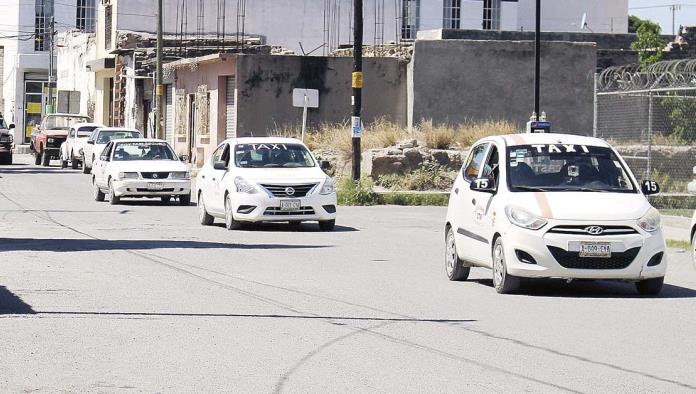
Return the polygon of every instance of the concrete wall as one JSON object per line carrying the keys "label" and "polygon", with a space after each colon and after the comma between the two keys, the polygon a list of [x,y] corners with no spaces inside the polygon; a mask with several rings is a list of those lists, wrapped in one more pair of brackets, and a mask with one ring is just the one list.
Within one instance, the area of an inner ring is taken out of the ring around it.
{"label": "concrete wall", "polygon": [[[300,126],[302,118],[302,109],[292,107],[292,93],[294,88],[318,89],[320,93],[320,108],[310,110],[309,117],[311,126],[324,122],[343,122],[350,119],[352,90],[351,85],[352,59],[331,57],[265,56],[240,56],[238,60],[237,73],[238,99],[238,135],[266,135],[276,128],[283,126]],[[390,118],[402,124],[406,124],[406,80],[407,76],[406,64],[391,58],[366,58],[364,62],[363,122],[368,123],[380,117]]]}
{"label": "concrete wall", "polygon": [[[534,50],[533,42],[449,40],[427,41],[418,40],[415,45],[413,64],[413,81],[410,92],[413,102],[413,121],[417,122],[423,119],[432,119],[437,123],[457,123],[469,120],[504,119],[522,126],[533,112]],[[553,122],[555,131],[583,134],[591,134],[593,125],[593,102],[594,74],[597,60],[595,45],[586,43],[548,42],[542,44],[542,56],[541,107]]]}
{"label": "concrete wall", "polygon": [[69,32],[60,34],[56,41],[59,43],[56,50],[57,54],[57,60],[56,64],[57,72],[57,89],[60,91],[73,91],[80,92],[80,104],[79,113],[92,116],[94,111],[95,104],[95,73],[88,71],[86,67],[87,61],[94,58],[96,51],[96,45],[95,34],[91,33],[87,33]]}

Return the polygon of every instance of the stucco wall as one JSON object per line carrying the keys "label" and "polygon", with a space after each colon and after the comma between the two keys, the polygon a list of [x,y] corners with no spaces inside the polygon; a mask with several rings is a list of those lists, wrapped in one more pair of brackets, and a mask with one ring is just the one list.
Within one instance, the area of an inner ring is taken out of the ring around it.
{"label": "stucco wall", "polygon": [[[437,123],[457,123],[469,120],[504,119],[522,126],[533,112],[534,83],[534,42],[449,40],[419,41],[415,45],[413,64],[413,81],[410,95],[413,101],[413,121],[417,122],[423,119],[432,119]],[[593,92],[596,61],[596,49],[595,44],[558,42],[547,42],[542,45],[541,107],[553,122],[555,131],[588,134],[592,132],[593,120]]]}
{"label": "stucco wall", "polygon": [[61,33],[57,39],[58,45],[56,50],[57,56],[56,69],[57,67],[57,89],[60,91],[75,91],[80,92],[80,104],[79,113],[89,115],[93,115],[95,103],[95,73],[88,71],[86,68],[87,61],[93,59],[96,53],[96,42],[94,34],[72,33]]}
{"label": "stucco wall", "polygon": [[[302,109],[292,107],[292,93],[294,88],[318,89],[320,93],[320,108],[310,110],[309,116],[310,126],[325,122],[343,122],[351,118],[351,89],[352,58],[281,56],[239,56],[238,61],[238,135],[266,135],[275,128],[283,126],[300,126],[302,119]],[[406,124],[406,64],[391,58],[366,58],[364,61],[363,122],[367,123],[383,116],[394,120],[402,124]]]}

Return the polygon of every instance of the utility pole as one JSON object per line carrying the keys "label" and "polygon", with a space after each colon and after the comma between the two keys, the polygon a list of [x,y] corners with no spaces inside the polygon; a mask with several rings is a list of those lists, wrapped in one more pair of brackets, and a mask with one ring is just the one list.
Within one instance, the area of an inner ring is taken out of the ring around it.
{"label": "utility pole", "polygon": [[535,114],[540,117],[540,63],[541,41],[541,0],[536,0],[536,20],[535,43],[535,66],[534,107]]}
{"label": "utility pole", "polygon": [[353,155],[352,166],[352,176],[353,180],[359,180],[361,169],[361,145],[362,123],[361,119],[363,78],[362,67],[363,26],[363,0],[354,0],[354,63],[352,77],[352,87],[353,91],[352,102],[353,106],[352,125],[352,151]]}
{"label": "utility pole", "polygon": [[154,126],[155,136],[149,136],[156,138],[162,138],[161,129],[163,98],[164,89],[163,86],[163,72],[162,68],[163,48],[163,0],[157,0],[157,37],[156,60],[156,76],[155,80],[156,86],[155,109],[155,128]]}
{"label": "utility pole", "polygon": [[53,91],[55,84],[54,61],[55,33],[55,19],[52,11],[52,15],[50,19],[49,26],[50,30],[49,35],[49,62],[48,95],[48,101],[46,109],[46,113],[54,113],[55,109],[53,103]]}
{"label": "utility pole", "polygon": [[681,4],[673,4],[669,6],[672,13],[672,35],[674,35],[676,34],[675,25],[675,17],[676,11],[682,10],[681,9]]}

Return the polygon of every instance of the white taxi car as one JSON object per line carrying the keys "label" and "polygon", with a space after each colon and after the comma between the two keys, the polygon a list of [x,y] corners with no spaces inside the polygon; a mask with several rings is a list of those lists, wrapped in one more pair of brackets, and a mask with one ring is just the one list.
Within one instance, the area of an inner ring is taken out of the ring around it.
{"label": "white taxi car", "polygon": [[69,162],[71,165],[72,169],[77,169],[78,167],[83,161],[84,148],[89,138],[94,130],[106,126],[94,123],[79,123],[71,125],[66,141],[61,144],[59,157],[60,159],[62,168],[67,168]]}
{"label": "white taxi car", "polygon": [[210,159],[199,172],[196,182],[200,222],[204,225],[212,224],[215,217],[224,218],[227,229],[237,229],[245,222],[288,222],[295,225],[305,221],[318,221],[321,231],[332,231],[335,226],[337,199],[333,180],[325,174],[320,164],[300,140],[286,138],[241,138],[224,141],[216,150]]}
{"label": "white taxi car", "polygon": [[691,246],[692,262],[693,262],[695,269],[696,267],[696,210],[692,219],[691,227]]}
{"label": "white taxi car", "polygon": [[108,143],[112,140],[119,139],[138,138],[142,138],[143,134],[139,130],[116,127],[104,127],[94,130],[83,149],[83,173],[89,174],[93,166],[93,163],[102,152]]}
{"label": "white taxi car", "polygon": [[123,197],[160,197],[163,202],[169,202],[174,197],[178,198],[181,205],[189,205],[191,200],[191,180],[187,165],[181,162],[168,143],[162,140],[150,139],[111,140],[94,163],[92,175],[94,197],[96,201],[104,201],[106,193],[111,204],[118,204]]}
{"label": "white taxi car", "polygon": [[495,289],[501,294],[515,291],[522,278],[603,279],[635,282],[639,294],[654,295],[661,291],[667,263],[660,214],[648,202],[646,195],[659,193],[659,185],[650,181],[638,182],[620,155],[605,141],[593,138],[558,134],[521,134],[485,138],[474,144],[451,192],[446,225],[446,271],[450,280],[466,280],[472,266],[492,268]]}

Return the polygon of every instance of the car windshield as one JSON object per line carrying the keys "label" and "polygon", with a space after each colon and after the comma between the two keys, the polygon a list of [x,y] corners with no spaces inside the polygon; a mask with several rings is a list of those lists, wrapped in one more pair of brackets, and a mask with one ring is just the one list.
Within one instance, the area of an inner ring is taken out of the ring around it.
{"label": "car windshield", "polygon": [[108,144],[111,140],[120,139],[138,138],[142,138],[142,136],[139,132],[135,131],[113,130],[105,130],[100,132],[97,138],[97,144]]}
{"label": "car windshield", "polygon": [[58,115],[50,116],[46,118],[45,128],[52,130],[69,130],[72,125],[76,123],[81,123],[88,122],[89,118],[82,116]]}
{"label": "car windshield", "polygon": [[131,143],[119,143],[116,145],[113,157],[113,161],[134,161],[177,160],[176,156],[168,144],[164,142],[135,142]]}
{"label": "car windshield", "polygon": [[541,145],[525,145],[508,147],[508,162],[507,166],[508,182],[511,191],[516,192],[532,191],[555,192],[570,191],[593,192],[612,192],[635,193],[636,190],[627,170],[612,149],[605,147],[578,145],[545,144]]}
{"label": "car windshield", "polygon": [[315,165],[314,160],[306,147],[300,144],[285,144],[263,143],[261,144],[240,144],[235,147],[235,162],[237,167],[244,168],[283,168],[314,167]]}
{"label": "car windshield", "polygon": [[83,126],[79,128],[77,132],[77,136],[80,138],[90,137],[92,133],[96,128],[96,126]]}

